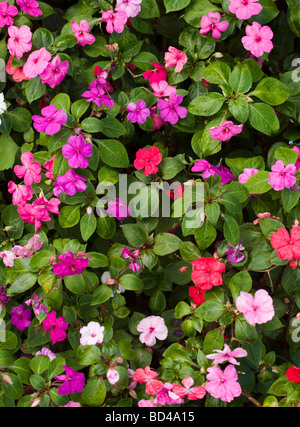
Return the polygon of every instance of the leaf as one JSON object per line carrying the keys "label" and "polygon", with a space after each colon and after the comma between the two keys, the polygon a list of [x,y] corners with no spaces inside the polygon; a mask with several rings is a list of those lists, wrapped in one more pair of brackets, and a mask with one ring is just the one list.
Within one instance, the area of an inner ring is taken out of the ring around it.
{"label": "leaf", "polygon": [[129,244],[134,247],[138,248],[144,246],[145,243],[148,236],[146,229],[142,226],[138,224],[125,224],[127,225],[122,225],[121,227],[126,238]]}
{"label": "leaf", "polygon": [[203,225],[199,228],[196,229],[195,235],[195,239],[198,246],[201,250],[207,249],[215,240],[217,236],[217,233],[213,225],[207,220],[206,220]]}
{"label": "leaf", "polygon": [[211,1],[205,0],[192,0],[190,4],[185,11],[184,20],[189,24],[198,27],[200,27],[200,23],[202,15],[206,15],[210,12],[221,12],[222,14],[222,9],[221,9],[210,2]]}
{"label": "leaf", "polygon": [[282,160],[286,166],[290,164],[295,164],[298,159],[298,153],[291,149],[292,148],[284,147],[280,147],[275,150],[275,159],[278,160]]}
{"label": "leaf", "polygon": [[38,49],[41,49],[42,47],[49,48],[53,43],[54,39],[51,32],[45,28],[38,28],[34,33],[32,37],[32,42],[34,46]]}
{"label": "leaf", "polygon": [[184,8],[190,4],[191,0],[164,0],[164,4],[166,8],[166,11],[167,13],[180,10]]}
{"label": "leaf", "polygon": [[7,113],[9,116],[11,120],[12,127],[15,131],[20,132],[22,133],[27,131],[30,127],[32,122],[31,113],[26,108],[22,108],[20,107],[10,111]]}
{"label": "leaf", "polygon": [[71,104],[69,95],[68,95],[64,93],[61,93],[57,95],[51,100],[51,104],[55,105],[57,108],[58,109],[62,109],[66,112],[64,113],[69,113],[70,109],[70,104]]}
{"label": "leaf", "polygon": [[141,11],[138,16],[141,19],[146,19],[153,18],[161,16],[160,15],[159,9],[157,5],[156,0],[143,0],[143,2],[141,4]]}
{"label": "leaf", "polygon": [[62,228],[71,228],[73,227],[79,222],[80,218],[80,206],[75,205],[77,206],[65,206],[61,209],[59,217],[59,224],[60,224]]}
{"label": "leaf", "polygon": [[44,93],[45,93],[46,85],[42,84],[40,76],[35,77],[37,78],[33,78],[29,80],[26,84],[25,92],[27,99],[30,104],[34,101],[41,98]]}
{"label": "leaf", "polygon": [[267,77],[259,82],[259,83],[253,92],[249,93],[249,96],[255,96],[270,105],[279,105],[285,102],[289,98],[290,94],[288,87],[277,79],[271,77]]}
{"label": "leaf", "polygon": [[91,407],[98,407],[104,402],[106,395],[106,388],[105,383],[102,377],[95,377],[90,379],[84,388],[81,395],[83,402],[87,405]]}
{"label": "leaf", "polygon": [[166,233],[161,233],[155,237],[154,242],[153,250],[156,255],[161,256],[167,255],[171,253],[175,252],[180,248],[181,240],[180,238],[172,234]]}
{"label": "leaf", "polygon": [[15,160],[15,156],[18,149],[18,146],[10,136],[2,135],[0,137],[0,171],[1,171],[12,168],[14,164]]}
{"label": "leaf", "polygon": [[223,214],[224,224],[223,230],[224,236],[228,243],[229,243],[233,246],[237,245],[239,241],[240,234],[238,225],[234,218],[228,215]]}
{"label": "leaf", "polygon": [[229,285],[230,290],[232,294],[234,301],[239,296],[241,291],[245,292],[249,292],[251,290],[252,286],[252,279],[250,275],[247,271],[241,271],[233,276],[230,280]]}
{"label": "leaf", "polygon": [[127,168],[129,165],[129,161],[127,152],[125,148],[119,141],[111,139],[105,140],[96,140],[99,147],[100,156],[104,163],[105,163],[109,166],[116,168]]}
{"label": "leaf", "polygon": [[97,221],[94,214],[89,214],[87,213],[81,218],[80,223],[80,227],[82,238],[84,241],[88,241],[95,231],[97,227]]}
{"label": "leaf", "polygon": [[200,96],[195,99],[189,104],[188,111],[192,114],[199,116],[211,116],[217,113],[221,109],[225,99],[223,95],[216,92],[212,92],[205,95]]}
{"label": "leaf", "polygon": [[268,192],[271,188],[271,184],[268,184],[269,178],[269,172],[267,171],[262,171],[257,173],[250,177],[248,181],[244,184],[250,194],[260,194]]}
{"label": "leaf", "polygon": [[120,285],[125,289],[127,290],[136,291],[142,289],[143,289],[144,285],[142,281],[136,276],[135,276],[132,274],[129,274],[122,276],[119,280]]}
{"label": "leaf", "polygon": [[229,83],[231,87],[235,93],[245,93],[249,91],[252,86],[252,76],[251,72],[247,66],[248,65],[246,65],[242,63],[238,63],[234,68],[230,75],[229,79]]}
{"label": "leaf", "polygon": [[263,103],[257,103],[251,104],[250,102],[249,106],[250,110],[249,115],[250,124],[257,130],[269,136],[279,131],[279,122],[277,117],[272,107]]}
{"label": "leaf", "polygon": [[195,310],[194,315],[199,318],[209,322],[213,322],[220,318],[223,314],[227,312],[227,311],[226,307],[222,304],[214,300],[209,300],[207,301],[206,301],[202,304]]}
{"label": "leaf", "polygon": [[30,289],[34,286],[37,281],[37,275],[33,273],[28,272],[18,276],[16,279],[7,291],[7,295],[9,296],[13,296],[19,293],[22,293]]}
{"label": "leaf", "polygon": [[244,124],[248,119],[249,115],[249,106],[247,100],[243,97],[239,97],[236,99],[230,99],[228,103],[229,110],[234,117],[240,122]]}

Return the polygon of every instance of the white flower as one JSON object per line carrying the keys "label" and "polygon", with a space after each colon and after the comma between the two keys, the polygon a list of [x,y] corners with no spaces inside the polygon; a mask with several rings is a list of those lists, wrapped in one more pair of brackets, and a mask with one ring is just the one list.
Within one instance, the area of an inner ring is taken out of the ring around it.
{"label": "white flower", "polygon": [[[5,111],[7,110],[7,106],[4,100],[4,96],[3,93],[0,93],[0,114],[1,116],[4,112]],[[0,119],[0,125],[1,123],[1,117]]]}
{"label": "white flower", "polygon": [[104,338],[103,335],[104,327],[99,324],[98,322],[94,322],[92,321],[86,326],[81,328],[80,331],[81,336],[80,340],[80,344],[84,346],[100,344],[102,343]]}

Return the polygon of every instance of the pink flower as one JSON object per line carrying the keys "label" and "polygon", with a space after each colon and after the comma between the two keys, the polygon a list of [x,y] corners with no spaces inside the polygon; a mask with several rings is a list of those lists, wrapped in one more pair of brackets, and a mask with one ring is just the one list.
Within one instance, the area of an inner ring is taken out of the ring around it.
{"label": "pink flower", "polygon": [[154,403],[160,406],[171,405],[176,404],[180,404],[184,403],[184,400],[173,392],[173,386],[171,383],[167,382],[168,383],[165,383],[162,389],[158,392],[154,401]]}
{"label": "pink flower", "polygon": [[69,367],[65,365],[63,365],[64,371],[65,369],[66,374],[64,375],[55,376],[55,380],[59,381],[64,383],[58,388],[58,395],[65,395],[77,393],[81,393],[84,387],[85,383],[85,379],[84,374],[80,373],[79,373],[72,368]]}
{"label": "pink flower", "polygon": [[[25,185],[27,186],[31,186],[34,182],[36,183],[40,183],[41,179],[41,166],[38,161],[34,161],[34,154],[30,152],[26,152],[21,154],[21,162],[23,166],[18,165],[14,167],[14,172],[18,178],[22,179],[23,177]],[[29,193],[28,196],[29,198]]]}
{"label": "pink flower", "polygon": [[69,69],[69,63],[67,60],[63,62],[62,63],[58,54],[51,62],[49,62],[45,70],[40,74],[41,80],[43,84],[48,84],[52,89],[61,84],[61,83],[67,74]]}
{"label": "pink flower", "polygon": [[24,331],[25,329],[26,328],[30,326],[31,322],[31,310],[26,308],[22,305],[17,306],[19,307],[14,307],[11,311],[11,324],[15,326],[19,331]]}
{"label": "pink flower", "polygon": [[166,68],[170,68],[174,66],[176,66],[174,71],[178,73],[181,72],[188,59],[185,53],[182,51],[170,46],[167,51],[170,51],[165,53],[165,64]]}
{"label": "pink flower", "polygon": [[58,258],[59,262],[52,265],[54,274],[61,277],[65,277],[74,275],[81,274],[88,265],[89,264],[89,260],[87,256],[80,256],[74,257],[74,254],[70,251],[66,251],[66,253],[59,255]]}
{"label": "pink flower", "polygon": [[113,385],[117,383],[119,381],[120,377],[119,372],[116,370],[112,368],[109,368],[106,375],[107,377],[108,382]]}
{"label": "pink flower", "polygon": [[137,123],[142,124],[146,122],[148,117],[150,116],[150,110],[148,109],[144,100],[140,99],[136,105],[134,102],[130,102],[127,106],[128,115],[127,116],[128,120],[132,122],[133,123]]}
{"label": "pink flower", "polygon": [[32,257],[34,253],[40,250],[42,246],[42,241],[39,235],[35,234],[32,238],[29,239],[27,244],[23,247],[18,245],[14,246],[12,250],[19,257],[23,258],[28,257]]}
{"label": "pink flower", "polygon": [[33,190],[31,186],[29,185],[19,185],[17,186],[14,182],[10,181],[9,180],[8,187],[8,192],[13,195],[12,196],[12,203],[17,206],[21,205],[25,205],[28,201],[32,199],[33,195]]}
{"label": "pink flower", "polygon": [[298,171],[300,168],[300,148],[297,146],[293,147],[292,150],[296,152],[298,155],[298,159],[296,161],[295,165]]}
{"label": "pink flower", "polygon": [[270,172],[269,176],[269,180],[268,182],[272,187],[275,191],[279,191],[285,188],[290,188],[296,184],[297,180],[296,175],[297,169],[294,164],[290,164],[286,166],[284,165],[283,161],[279,160],[271,167],[272,172]]}
{"label": "pink flower", "polygon": [[69,401],[67,405],[59,406],[62,407],[82,407],[80,403],[79,402]]}
{"label": "pink flower", "polygon": [[145,369],[139,368],[136,370],[133,376],[133,380],[140,384],[142,383],[146,383],[146,387],[145,390],[146,394],[151,395],[155,395],[162,389],[164,385],[162,381],[154,379],[159,375],[148,366],[146,366]]}
{"label": "pink flower", "polygon": [[121,221],[129,217],[130,215],[130,210],[123,200],[116,198],[115,201],[109,201],[107,210],[106,211],[107,214]]}
{"label": "pink flower", "polygon": [[88,325],[81,328],[80,331],[81,336],[80,340],[80,344],[84,346],[94,345],[102,343],[104,338],[103,334],[104,330],[104,327],[102,326],[97,322],[90,321]]}
{"label": "pink flower", "polygon": [[14,6],[10,6],[8,1],[5,1],[0,3],[0,27],[2,28],[6,26],[12,26],[14,22],[13,17],[17,15],[18,13],[18,9]]}
{"label": "pink flower", "polygon": [[156,339],[163,340],[167,339],[168,333],[168,329],[165,324],[165,322],[163,318],[159,316],[149,316],[149,317],[142,319],[137,326],[137,331],[142,333],[139,338],[141,342],[146,344],[146,346],[151,347],[156,344]]}
{"label": "pink flower", "polygon": [[216,126],[209,129],[209,132],[213,140],[224,141],[226,141],[230,139],[235,135],[241,133],[243,128],[243,124],[237,125],[236,125],[231,121],[222,121],[224,122],[220,126]]}
{"label": "pink flower", "polygon": [[260,170],[253,168],[245,168],[243,171],[243,173],[239,175],[238,180],[239,183],[244,184],[248,181],[250,177],[259,172],[260,172]]}
{"label": "pink flower", "polygon": [[151,85],[154,92],[154,95],[159,98],[164,97],[169,97],[172,93],[176,94],[176,88],[168,84],[167,81],[162,80],[158,82],[153,82]]}
{"label": "pink flower", "polygon": [[237,297],[236,302],[236,306],[239,311],[243,314],[246,320],[250,325],[261,324],[265,323],[269,321],[274,317],[275,313],[273,305],[273,300],[265,290],[261,289],[255,293],[254,297],[249,293],[241,291],[240,296]]}
{"label": "pink flower", "polygon": [[219,398],[223,401],[227,402],[231,402],[235,397],[239,397],[242,392],[240,385],[237,381],[238,381],[238,375],[236,370],[234,366],[228,365],[223,372],[218,366],[209,367],[206,372],[208,372],[207,377],[208,382],[205,387],[207,392],[208,392],[215,398]]}
{"label": "pink flower", "polygon": [[208,15],[206,15],[202,16],[200,26],[201,26],[200,33],[201,34],[205,34],[209,32],[210,31],[212,31],[212,36],[215,40],[221,38],[221,32],[225,32],[229,26],[229,22],[225,21],[221,21],[221,17],[220,13],[216,13],[208,12]]}
{"label": "pink flower", "polygon": [[211,176],[217,177],[216,176],[218,173],[218,171],[216,167],[211,164],[206,160],[198,160],[200,161],[196,161],[191,170],[193,172],[202,172],[203,170],[202,177],[204,178],[208,178]]}
{"label": "pink flower", "polygon": [[154,404],[151,400],[143,399],[138,402],[138,407],[156,407],[158,406]]}
{"label": "pink flower", "polygon": [[212,354],[206,355],[207,360],[208,359],[212,359],[216,365],[221,363],[228,362],[234,365],[240,365],[240,363],[235,359],[237,358],[246,357],[247,355],[247,351],[241,348],[237,348],[233,350],[231,350],[229,346],[226,344],[224,344],[224,349],[222,350],[213,350],[218,354]]}
{"label": "pink flower", "polygon": [[87,102],[94,102],[97,106],[101,108],[105,105],[105,106],[110,107],[114,106],[114,101],[110,99],[103,88],[97,86],[93,87],[90,84],[89,90],[84,92],[81,96],[87,98]]}
{"label": "pink flower", "polygon": [[158,167],[157,166],[162,160],[162,155],[157,147],[153,146],[148,149],[139,149],[136,154],[136,158],[134,161],[134,167],[139,170],[144,169],[144,172],[145,176],[149,176],[150,174],[154,174],[158,171]]}
{"label": "pink flower", "polygon": [[259,220],[264,218],[272,218],[280,221],[280,218],[278,217],[273,216],[271,217],[271,213],[269,212],[263,212],[265,213],[261,213],[257,214],[257,219],[253,221],[254,226],[255,225],[259,224]]}
{"label": "pink flower", "polygon": [[252,26],[247,26],[245,31],[247,35],[242,38],[242,42],[245,49],[249,51],[256,57],[260,57],[266,52],[271,52],[273,48],[273,44],[271,41],[273,37],[273,33],[269,26],[261,26],[258,22],[253,22]]}
{"label": "pink flower", "polygon": [[38,316],[41,314],[42,310],[47,314],[49,313],[47,307],[43,304],[41,302],[38,296],[39,295],[34,294],[34,298],[29,300],[25,301],[25,304],[28,306],[32,305],[35,315]]}
{"label": "pink flower", "polygon": [[141,5],[142,1],[143,0],[117,0],[117,2],[115,10],[119,12],[123,11],[124,12],[125,12],[128,18],[132,18],[137,16],[140,13],[141,9],[140,3]]}
{"label": "pink flower", "polygon": [[44,355],[44,356],[48,356],[50,360],[51,361],[55,359],[56,359],[56,355],[49,349],[47,347],[43,347],[40,351],[35,354],[35,356]]}
{"label": "pink flower", "polygon": [[229,10],[230,12],[236,14],[237,18],[242,20],[246,20],[250,18],[254,15],[256,15],[260,13],[263,8],[261,4],[258,3],[259,0],[228,0],[230,1]]}
{"label": "pink flower", "polygon": [[106,27],[106,31],[109,33],[113,33],[115,30],[117,33],[121,33],[124,31],[124,27],[128,19],[127,13],[123,11],[119,11],[115,12],[111,9],[102,12],[102,17],[103,21],[107,23]]}
{"label": "pink flower", "polygon": [[61,126],[67,122],[68,118],[67,114],[66,114],[62,108],[57,110],[55,105],[52,104],[46,107],[41,110],[42,116],[35,115],[31,116],[34,122],[33,125],[35,129],[39,132],[45,133],[48,135],[52,135],[59,132],[61,130]]}
{"label": "pink flower", "polygon": [[33,204],[27,204],[23,206],[18,206],[18,212],[22,220],[30,223],[35,225],[35,231],[42,227],[41,226],[42,221],[49,222],[51,219],[49,212],[59,214],[58,206],[61,202],[57,199],[53,198],[49,201],[42,196],[34,201]]}
{"label": "pink flower", "polygon": [[161,118],[166,122],[168,122],[173,125],[177,123],[180,117],[182,119],[186,117],[187,113],[187,109],[179,105],[182,103],[183,99],[182,95],[177,95],[173,92],[169,97],[169,101],[161,99],[158,100],[157,107],[160,111]]}
{"label": "pink flower", "polygon": [[70,196],[74,196],[78,192],[84,192],[87,187],[86,180],[88,179],[78,175],[72,168],[63,175],[56,178],[56,182],[53,183],[54,188],[53,193],[58,198],[61,194],[63,192]]}
{"label": "pink flower", "polygon": [[141,267],[141,265],[137,262],[135,261],[139,259],[141,250],[139,249],[135,250],[132,254],[128,249],[129,248],[124,247],[122,251],[121,256],[125,259],[129,259],[130,261],[129,268],[134,272],[139,272]]}
{"label": "pink flower", "polygon": [[45,174],[45,175],[48,179],[52,180],[54,179],[53,174],[53,168],[54,160],[56,156],[55,154],[52,158],[43,165],[44,167],[47,171]]}
{"label": "pink flower", "polygon": [[45,70],[48,65],[48,64],[51,59],[51,53],[47,51],[45,47],[43,47],[39,50],[37,50],[31,53],[28,58],[23,68],[23,71],[26,77],[31,78],[29,79],[34,78],[41,74]]}
{"label": "pink flower", "polygon": [[39,3],[35,0],[17,0],[17,4],[20,6],[21,10],[27,13],[32,16],[37,17],[43,15],[43,13],[41,9],[39,9]]}
{"label": "pink flower", "polygon": [[80,24],[79,25],[76,21],[72,21],[72,30],[77,40],[78,44],[82,46],[89,45],[93,44],[96,40],[94,35],[90,34],[90,24],[85,20],[81,20]]}
{"label": "pink flower", "polygon": [[69,166],[76,169],[79,168],[85,169],[89,166],[89,162],[86,157],[92,157],[92,143],[86,143],[84,138],[81,134],[77,136],[73,136],[69,137],[67,144],[62,147],[62,152],[64,158],[68,159]]}
{"label": "pink flower", "polygon": [[13,251],[9,251],[5,250],[5,251],[0,252],[0,258],[4,259],[3,260],[4,265],[8,267],[13,267],[14,265],[14,261],[16,257],[15,253]]}
{"label": "pink flower", "polygon": [[153,131],[160,129],[165,123],[161,118],[157,112],[157,107],[155,106],[150,108],[150,115],[153,121],[153,128],[150,130]]}
{"label": "pink flower", "polygon": [[63,317],[60,317],[56,318],[56,313],[57,312],[53,311],[49,313],[48,312],[46,319],[43,320],[43,327],[46,332],[50,330],[50,337],[53,344],[53,345],[57,342],[61,342],[65,340],[67,337],[67,335],[65,331],[67,330],[69,325],[68,324]]}
{"label": "pink flower", "polygon": [[15,26],[10,26],[8,29],[9,38],[7,44],[8,49],[11,55],[15,55],[19,60],[25,52],[29,52],[33,46],[31,41],[32,35],[31,31],[29,27],[24,25],[19,28]]}
{"label": "pink flower", "polygon": [[144,79],[149,81],[151,83],[149,84],[157,83],[162,80],[165,81],[167,80],[167,72],[164,66],[159,64],[159,63],[152,62],[152,64],[154,68],[154,70],[149,70],[143,73],[143,75]]}
{"label": "pink flower", "polygon": [[183,386],[177,384],[173,384],[173,392],[180,397],[184,397],[187,396],[188,400],[196,400],[201,399],[205,396],[206,392],[205,388],[201,386],[191,387],[194,385],[194,381],[192,377],[187,377],[182,380],[182,384]]}

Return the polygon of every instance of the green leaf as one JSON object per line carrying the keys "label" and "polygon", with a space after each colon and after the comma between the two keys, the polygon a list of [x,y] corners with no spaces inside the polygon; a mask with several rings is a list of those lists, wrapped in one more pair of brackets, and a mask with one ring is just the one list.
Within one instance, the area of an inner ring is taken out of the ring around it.
{"label": "green leaf", "polygon": [[255,342],[257,338],[257,334],[256,329],[254,326],[249,325],[247,321],[243,318],[245,317],[241,315],[236,318],[235,327],[235,338],[240,339],[238,340],[246,341],[250,343],[254,343]]}
{"label": "green leaf", "polygon": [[159,168],[162,173],[162,178],[166,180],[172,179],[173,178],[180,172],[185,169],[185,164],[182,160],[181,156],[177,156],[177,157],[164,157],[159,165]]}
{"label": "green leaf", "polygon": [[81,218],[80,223],[80,228],[82,237],[84,241],[88,241],[95,231],[97,227],[97,221],[94,214],[89,214],[87,213]]}
{"label": "green leaf", "polygon": [[259,83],[253,92],[249,93],[249,96],[255,96],[270,105],[279,105],[285,102],[289,98],[290,94],[288,87],[278,80],[272,77],[268,77],[260,81]]}
{"label": "green leaf", "polygon": [[249,106],[250,109],[249,114],[249,118],[251,126],[255,129],[269,136],[279,131],[279,122],[277,117],[272,107],[266,104],[262,103],[250,103]]}
{"label": "green leaf", "polygon": [[0,171],[1,171],[12,168],[14,164],[15,160],[15,156],[18,149],[18,146],[10,136],[2,135],[0,137]]}
{"label": "green leaf", "polygon": [[69,113],[70,109],[70,104],[71,104],[69,95],[68,95],[64,93],[61,93],[57,95],[51,100],[51,104],[55,105],[57,108],[58,109],[62,109],[67,113]]}
{"label": "green leaf", "polygon": [[210,12],[221,12],[222,14],[222,9],[221,9],[210,2],[211,1],[205,0],[192,0],[190,4],[187,8],[185,12],[184,18],[187,23],[194,26],[199,27],[200,27],[200,25],[201,19],[203,15],[207,15]]}
{"label": "green leaf", "polygon": [[233,246],[237,245],[239,241],[240,234],[238,225],[234,218],[228,215],[223,214],[224,224],[223,230],[224,236],[228,243],[229,243]]}
{"label": "green leaf", "polygon": [[121,227],[126,238],[129,244],[134,247],[138,248],[144,246],[145,243],[148,236],[146,229],[142,226],[138,224],[125,224],[127,225],[122,225]]}
{"label": "green leaf", "polygon": [[79,295],[83,295],[85,292],[85,281],[83,275],[76,274],[76,275],[69,276],[64,278],[64,281],[65,285],[69,291],[75,294]]}
{"label": "green leaf", "polygon": [[97,305],[99,305],[107,301],[111,298],[112,292],[111,286],[110,286],[103,284],[102,284],[94,291],[92,300],[91,304],[92,306]]}
{"label": "green leaf", "polygon": [[268,192],[271,188],[271,184],[268,184],[269,178],[269,172],[267,171],[262,171],[257,173],[250,177],[248,181],[244,184],[247,189],[249,192],[249,194],[260,194]]}
{"label": "green leaf", "polygon": [[298,153],[288,147],[280,147],[275,150],[275,159],[278,160],[282,160],[286,166],[290,164],[295,164],[298,159]]}
{"label": "green leaf", "polygon": [[224,95],[216,92],[212,92],[205,95],[196,98],[189,104],[188,111],[192,114],[199,116],[211,116],[217,113],[222,107],[225,101]]}
{"label": "green leaf", "polygon": [[220,318],[223,314],[227,312],[227,311],[226,307],[222,304],[214,300],[209,300],[207,301],[206,301],[202,304],[195,310],[194,315],[199,318],[209,322],[213,322]]}
{"label": "green leaf", "polygon": [[251,290],[252,286],[252,279],[250,275],[247,271],[241,271],[233,276],[230,280],[229,285],[230,290],[232,294],[234,301],[239,296],[241,291],[245,292],[249,292]]}
{"label": "green leaf", "polygon": [[186,302],[182,301],[181,301],[176,305],[174,313],[175,317],[179,319],[188,315],[192,314],[191,308]]}
{"label": "green leaf", "polygon": [[29,80],[26,84],[25,93],[29,103],[31,104],[34,101],[41,98],[44,93],[45,93],[46,85],[42,84],[40,76],[35,77],[37,78],[33,78]]}
{"label": "green leaf", "polygon": [[23,385],[19,378],[16,375],[8,373],[6,375],[8,376],[10,381],[8,382],[6,381],[2,381],[2,390],[6,397],[10,398],[8,399],[16,400],[21,398],[23,394]]}
{"label": "green leaf", "polygon": [[42,47],[49,48],[53,43],[54,39],[51,32],[45,28],[38,28],[34,33],[32,37],[32,42],[34,46],[38,49],[41,49]]}
{"label": "green leaf", "polygon": [[247,100],[243,97],[239,97],[236,99],[230,99],[228,103],[229,110],[231,113],[239,122],[244,123],[248,120],[249,114],[249,106]]}
{"label": "green leaf", "polygon": [[297,0],[286,0],[288,7],[288,22],[291,29],[299,38],[300,36],[300,14],[299,5]]}
{"label": "green leaf", "polygon": [[48,369],[50,363],[50,359],[48,356],[41,355],[34,357],[30,362],[30,366],[32,370],[36,375],[40,375]]}
{"label": "green leaf", "polygon": [[180,10],[184,8],[190,4],[191,0],[164,0],[164,4],[166,8],[166,11],[167,13]]}
{"label": "green leaf", "polygon": [[79,222],[80,218],[80,206],[75,205],[77,206],[65,206],[61,209],[59,217],[59,224],[60,224],[62,228],[71,228],[73,227]]}
{"label": "green leaf", "polygon": [[167,233],[161,233],[155,237],[153,250],[156,255],[161,256],[167,255],[171,253],[175,252],[180,248],[181,240],[180,238],[175,235]]}
{"label": "green leaf", "polygon": [[127,168],[129,165],[129,161],[127,152],[125,148],[119,141],[111,139],[105,140],[95,140],[98,144],[99,148],[100,156],[103,162],[109,166],[117,168]]}
{"label": "green leaf", "polygon": [[19,293],[22,293],[30,289],[34,286],[37,281],[37,275],[33,273],[28,272],[18,276],[7,291],[7,295],[9,296],[13,296]]}
{"label": "green leaf", "polygon": [[203,225],[199,228],[196,229],[195,235],[195,239],[198,246],[201,250],[207,249],[215,240],[217,236],[217,233],[213,225],[207,220],[206,220]]}
{"label": "green leaf", "polygon": [[248,65],[246,65],[242,63],[238,63],[234,68],[230,75],[229,79],[229,83],[231,87],[235,93],[245,93],[249,91],[251,89],[252,85],[252,76],[251,72],[247,66]]}
{"label": "green leaf", "polygon": [[153,18],[161,16],[160,15],[159,9],[157,5],[156,0],[143,0],[143,2],[141,4],[141,11],[138,16],[141,19],[146,19]]}
{"label": "green leaf", "polygon": [[119,279],[119,282],[122,287],[127,290],[136,291],[142,289],[143,289],[144,285],[142,281],[138,277],[133,275],[134,274],[126,274]]}
{"label": "green leaf", "polygon": [[75,119],[80,119],[88,109],[90,105],[86,100],[87,99],[82,99],[75,101],[71,106],[71,112]]}
{"label": "green leaf", "polygon": [[21,133],[25,132],[30,128],[32,121],[31,115],[30,111],[25,108],[20,107],[10,111],[7,113],[9,116],[11,120],[12,128],[16,131]]}
{"label": "green leaf", "polygon": [[231,71],[230,67],[225,62],[219,61],[215,61],[204,69],[203,72],[203,76],[204,78],[207,82],[219,85],[223,90],[224,91],[228,94],[232,93],[232,91],[229,84],[230,81]]}
{"label": "green leaf", "polygon": [[88,382],[84,388],[81,395],[83,402],[87,405],[91,407],[98,407],[104,402],[106,395],[106,388],[105,383],[102,377],[92,377]]}
{"label": "green leaf", "polygon": [[165,310],[166,306],[166,299],[163,292],[160,290],[156,290],[156,291],[151,297],[149,301],[149,308],[151,309],[152,313],[157,315],[162,313]]}

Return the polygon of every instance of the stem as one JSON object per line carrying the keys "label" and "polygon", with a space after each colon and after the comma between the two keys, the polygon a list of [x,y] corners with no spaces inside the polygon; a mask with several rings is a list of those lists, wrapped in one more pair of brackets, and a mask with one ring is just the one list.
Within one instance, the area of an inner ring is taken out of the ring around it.
{"label": "stem", "polygon": [[262,407],[262,404],[261,404],[254,398],[248,393],[244,392],[242,392],[242,396],[246,398],[251,402],[257,407]]}

